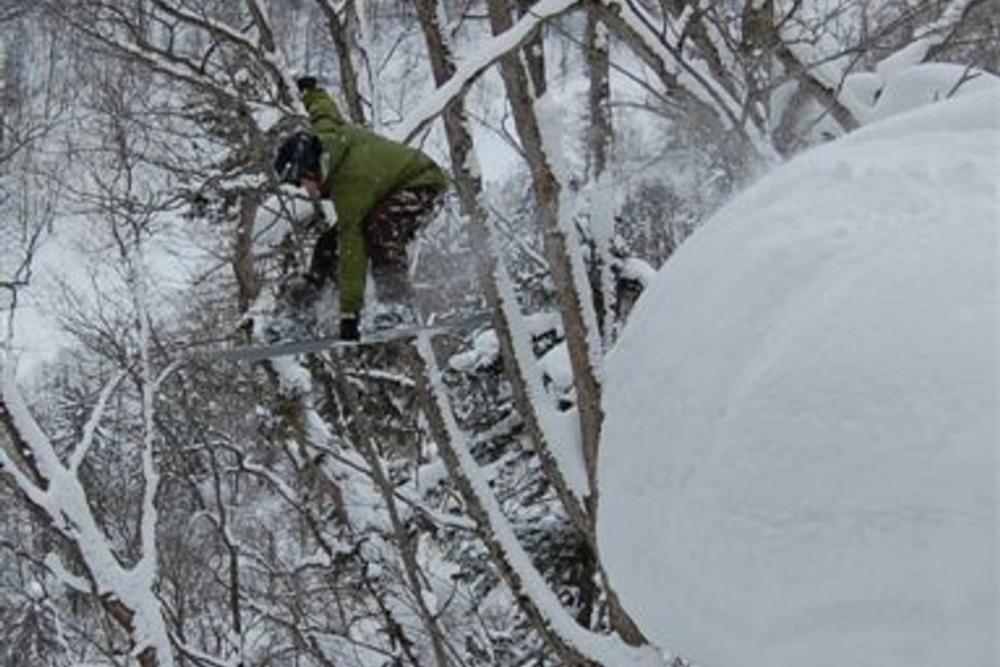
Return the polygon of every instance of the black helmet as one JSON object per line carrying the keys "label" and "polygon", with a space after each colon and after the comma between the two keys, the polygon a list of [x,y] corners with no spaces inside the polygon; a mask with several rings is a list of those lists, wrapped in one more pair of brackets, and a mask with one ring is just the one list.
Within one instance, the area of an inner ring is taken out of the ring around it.
{"label": "black helmet", "polygon": [[302,174],[306,173],[321,174],[320,162],[321,160],[322,146],[318,138],[310,132],[303,130],[299,130],[286,139],[279,147],[274,164],[274,168],[281,182],[298,185]]}

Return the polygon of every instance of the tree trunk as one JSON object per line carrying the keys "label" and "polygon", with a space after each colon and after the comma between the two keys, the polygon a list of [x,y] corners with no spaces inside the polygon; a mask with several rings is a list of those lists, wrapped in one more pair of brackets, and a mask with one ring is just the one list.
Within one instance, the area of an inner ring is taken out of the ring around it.
{"label": "tree trunk", "polygon": [[[578,249],[568,247],[568,240],[559,218],[559,184],[545,154],[541,133],[524,70],[516,56],[509,54],[500,60],[501,72],[524,153],[528,160],[546,242],[546,251],[554,284],[559,296],[566,341],[574,376],[583,452],[590,492],[585,502],[588,521],[586,532],[594,553],[594,558],[607,591],[612,627],[628,644],[636,646],[648,643],[638,627],[621,606],[600,564],[595,531],[599,494],[597,482],[597,468],[603,412],[601,406],[601,389],[595,366],[600,351],[592,349],[590,336],[584,315],[585,303],[576,285],[586,285],[586,276],[576,282],[570,254]],[[487,0],[494,35],[511,28],[511,18],[503,0]]]}
{"label": "tree trunk", "polygon": [[610,103],[610,59],[607,38],[602,32],[602,26],[597,15],[588,11],[584,45],[589,82],[588,95],[587,164],[589,175],[595,181],[605,172],[608,161],[608,155],[613,133]]}
{"label": "tree trunk", "polygon": [[240,312],[246,312],[253,301],[259,293],[260,287],[255,268],[255,261],[253,251],[253,242],[256,216],[260,201],[260,195],[255,192],[244,191],[238,198],[238,216],[232,263],[237,282],[238,304]]}
{"label": "tree trunk", "polygon": [[589,80],[587,126],[585,137],[589,190],[591,197],[590,225],[591,229],[592,253],[589,277],[594,300],[594,308],[603,343],[607,346],[613,340],[615,332],[616,294],[611,268],[610,244],[614,233],[614,211],[611,207],[614,197],[606,173],[613,134],[610,100],[610,61],[606,29],[594,12],[588,12],[584,41],[584,52]]}
{"label": "tree trunk", "polygon": [[[522,50],[526,67],[530,77],[533,93],[536,98],[542,97],[546,91],[546,76],[543,33],[540,29],[525,45]],[[531,11],[531,7],[535,4],[535,0],[517,0],[518,17],[523,17]]]}
{"label": "tree trunk", "polygon": [[[469,229],[476,260],[478,276],[492,314],[492,322],[501,346],[501,355],[507,375],[511,382],[514,402],[538,453],[546,476],[562,503],[572,523],[586,536],[589,523],[582,505],[567,485],[552,455],[537,413],[531,402],[524,373],[529,371],[520,367],[512,338],[511,328],[496,281],[497,259],[492,250],[489,226],[489,214],[482,202],[482,184],[480,174],[469,165],[473,154],[473,142],[464,113],[462,99],[456,99],[446,108],[443,117],[448,139],[451,159],[462,210],[469,220]],[[442,85],[456,72],[450,50],[438,21],[437,0],[415,0],[415,6],[426,40],[436,84]]]}
{"label": "tree trunk", "polygon": [[[581,430],[582,447],[589,485],[588,512],[593,516],[597,509],[598,494],[596,473],[601,424],[603,420],[601,405],[601,390],[594,361],[599,352],[591,349],[589,332],[584,316],[584,302],[576,286],[569,253],[578,251],[568,247],[568,242],[559,220],[560,186],[545,154],[541,132],[534,110],[534,102],[524,69],[515,54],[507,54],[500,60],[500,67],[522,148],[531,169],[534,190],[546,242],[546,253],[559,299],[566,340],[574,376]],[[494,34],[500,34],[511,27],[512,20],[504,0],[488,0],[489,15]]]}
{"label": "tree trunk", "polygon": [[350,33],[338,14],[332,0],[316,0],[327,21],[329,32],[337,54],[343,98],[346,104],[350,119],[357,124],[362,124],[366,121],[361,102],[361,98],[357,75],[352,58],[353,48],[353,42]]}
{"label": "tree trunk", "polygon": [[[647,643],[635,624],[623,610],[614,591],[608,586],[606,574],[600,566],[594,528],[595,506],[588,512],[569,489],[550,451],[537,414],[531,403],[524,374],[525,370],[520,368],[497,284],[497,260],[491,251],[488,213],[481,203],[482,185],[478,170],[471,168],[473,144],[460,99],[455,99],[446,109],[443,116],[449,142],[451,158],[463,211],[468,216],[479,276],[493,315],[494,326],[500,342],[503,361],[512,385],[514,400],[533,440],[547,478],[564,506],[571,521],[583,536],[607,593],[613,627],[628,644],[639,645]],[[425,36],[436,83],[441,87],[455,72],[455,65],[439,24],[437,0],[416,0],[415,5]],[[558,187],[548,167],[548,182],[555,186],[554,196],[548,200],[557,203]],[[540,136],[534,147],[544,165]],[[494,559],[502,571],[504,567],[500,554],[494,553]],[[559,253],[563,265],[569,265],[564,251]],[[579,324],[577,330],[582,331],[582,316],[577,308]],[[557,226],[558,208],[551,208],[556,217],[552,222]],[[596,464],[596,447],[593,458]]]}

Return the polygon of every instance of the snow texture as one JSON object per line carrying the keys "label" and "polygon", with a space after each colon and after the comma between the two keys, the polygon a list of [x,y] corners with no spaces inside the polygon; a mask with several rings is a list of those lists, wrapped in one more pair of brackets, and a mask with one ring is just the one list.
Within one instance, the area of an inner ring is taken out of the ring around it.
{"label": "snow texture", "polygon": [[[832,69],[818,77],[837,91],[837,96],[861,125],[867,125],[893,116],[920,108],[930,103],[994,88],[1000,83],[1000,78],[979,69],[950,63],[922,63],[910,64],[902,57],[889,67],[879,66],[875,72],[862,71],[843,74],[841,80]],[[820,101],[810,97],[803,104],[796,130],[813,143],[820,143],[842,134],[842,129]],[[778,119],[784,112],[796,86],[792,81],[778,87],[772,97],[772,113]],[[805,63],[809,61],[809,48],[801,43],[790,47]],[[830,69],[833,63],[825,63]]]}
{"label": "snow texture", "polygon": [[632,280],[640,283],[645,290],[655,279],[656,271],[648,262],[639,258],[633,257],[623,261],[622,272],[622,278],[628,280]]}
{"label": "snow texture", "polygon": [[488,367],[500,357],[500,345],[496,332],[490,328],[480,333],[474,337],[471,349],[455,355],[449,361],[449,366],[456,371],[465,372],[473,372]]}
{"label": "snow texture", "polygon": [[778,168],[720,211],[668,261],[638,305],[607,365],[606,420],[600,468],[599,542],[604,561],[621,599],[651,640],[709,667],[941,667],[995,667],[998,663],[998,445],[1000,437],[998,222],[1000,218],[1000,86],[966,95],[876,123]]}
{"label": "snow texture", "polygon": [[957,26],[963,15],[972,4],[972,0],[951,0],[943,10],[939,18],[934,22],[917,30],[914,41],[892,54],[877,65],[876,70],[883,79],[887,80],[899,72],[924,61],[930,48],[944,42],[951,31]]}
{"label": "snow texture", "polygon": [[877,121],[940,100],[956,95],[968,94],[997,87],[999,79],[991,74],[959,65],[946,63],[929,63],[905,69],[884,79],[885,83],[877,102],[869,116],[868,121]]}
{"label": "snow texture", "polygon": [[557,391],[561,393],[570,392],[573,388],[574,378],[568,350],[566,343],[562,342],[554,346],[540,358],[539,363],[545,376],[553,383]]}
{"label": "snow texture", "polygon": [[536,361],[531,345],[531,326],[536,326],[545,318],[538,318],[528,321],[521,315],[515,290],[509,274],[502,263],[498,263],[496,270],[496,283],[502,306],[505,310],[515,358],[522,374],[528,399],[534,408],[545,443],[556,462],[560,472],[569,489],[580,499],[588,497],[590,490],[584,462],[580,428],[568,429],[562,413],[558,413],[553,399],[544,386],[541,368]]}

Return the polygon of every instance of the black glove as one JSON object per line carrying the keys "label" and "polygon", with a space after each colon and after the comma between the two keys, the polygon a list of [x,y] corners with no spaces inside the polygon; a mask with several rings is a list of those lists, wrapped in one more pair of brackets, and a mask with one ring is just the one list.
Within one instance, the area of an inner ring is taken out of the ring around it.
{"label": "black glove", "polygon": [[314,89],[317,85],[317,80],[315,76],[306,75],[297,79],[296,83],[300,93],[304,93],[309,90]]}
{"label": "black glove", "polygon": [[343,341],[357,341],[360,339],[359,322],[357,316],[345,316],[340,319],[340,324],[339,339]]}

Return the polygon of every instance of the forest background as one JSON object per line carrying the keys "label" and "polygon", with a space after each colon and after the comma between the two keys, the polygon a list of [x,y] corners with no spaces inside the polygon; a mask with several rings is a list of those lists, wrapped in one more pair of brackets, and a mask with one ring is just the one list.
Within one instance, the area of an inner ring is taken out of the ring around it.
{"label": "forest background", "polygon": [[[666,647],[652,647],[615,595],[613,578],[602,566],[596,536],[601,438],[602,363],[649,277],[708,215],[753,179],[796,153],[902,109],[950,96],[1000,68],[1000,4],[995,0],[755,0],[709,3],[684,0],[289,0],[68,0],[64,2],[0,1],[0,301],[3,386],[0,417],[0,663],[7,665],[683,665]],[[293,81],[303,72],[318,75],[352,121],[421,147],[450,169],[456,186],[446,210],[420,240],[411,268],[427,317],[490,313],[490,325],[435,341],[245,365],[219,361],[203,351],[257,340],[275,306],[276,287],[303,265],[312,241],[330,218],[278,183],[269,167],[278,141],[305,121]]]}

